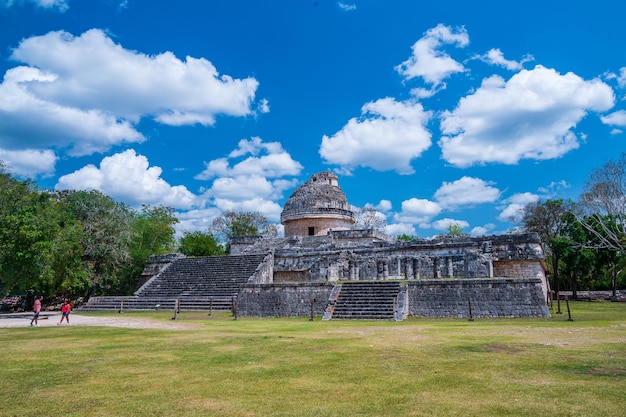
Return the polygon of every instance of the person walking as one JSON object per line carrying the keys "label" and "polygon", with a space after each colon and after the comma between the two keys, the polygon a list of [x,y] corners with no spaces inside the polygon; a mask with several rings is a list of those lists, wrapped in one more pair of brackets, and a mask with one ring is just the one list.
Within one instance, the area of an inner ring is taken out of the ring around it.
{"label": "person walking", "polygon": [[31,318],[30,326],[38,326],[38,320],[40,312],[42,308],[42,301],[40,301],[44,298],[40,295],[36,297],[36,298],[33,305],[33,312],[34,314],[32,320]]}
{"label": "person walking", "polygon": [[71,310],[71,306],[69,301],[65,300],[62,306],[61,310],[62,314],[61,319],[58,325],[61,325],[64,319],[65,319],[68,325],[70,324],[69,321],[69,317]]}

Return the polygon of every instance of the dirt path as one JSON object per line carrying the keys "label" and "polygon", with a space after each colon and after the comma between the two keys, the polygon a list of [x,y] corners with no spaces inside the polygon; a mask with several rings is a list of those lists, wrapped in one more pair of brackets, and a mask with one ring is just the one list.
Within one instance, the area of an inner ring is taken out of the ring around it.
{"label": "dirt path", "polygon": [[[182,323],[174,321],[159,321],[141,318],[131,318],[123,315],[102,317],[98,316],[88,316],[73,312],[70,316],[70,326],[100,326],[149,329],[190,330],[197,329],[196,325],[189,323]],[[13,314],[0,314],[0,328],[23,327],[28,327],[33,313],[17,313]],[[39,322],[39,327],[57,326],[61,317],[60,313],[47,312],[40,315]],[[64,320],[63,326],[67,326]]]}

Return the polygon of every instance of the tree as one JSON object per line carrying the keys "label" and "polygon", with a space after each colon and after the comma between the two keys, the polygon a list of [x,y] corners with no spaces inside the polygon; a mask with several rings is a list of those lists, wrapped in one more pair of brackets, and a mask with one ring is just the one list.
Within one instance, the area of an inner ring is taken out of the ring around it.
{"label": "tree", "polygon": [[374,208],[372,207],[364,207],[366,208],[357,209],[355,212],[355,223],[353,227],[355,229],[365,229],[384,230],[387,224],[385,216]]}
{"label": "tree", "polygon": [[450,236],[460,236],[463,234],[463,230],[461,225],[457,223],[449,223],[447,227],[449,237]]}
{"label": "tree", "polygon": [[45,284],[44,277],[49,269],[46,261],[50,259],[51,243],[58,232],[59,226],[55,221],[56,217],[49,194],[40,192],[30,180],[19,181],[4,171],[4,167],[0,164],[0,285],[4,290],[24,293],[44,290],[48,293],[49,289]]}
{"label": "tree", "polygon": [[524,231],[538,234],[551,257],[552,274],[554,283],[558,292],[560,288],[560,282],[558,266],[559,264],[560,251],[563,245],[559,240],[563,238],[564,234],[564,230],[567,225],[567,219],[563,216],[567,213],[572,213],[576,212],[574,203],[570,200],[555,199],[557,200],[547,200],[543,202],[539,201],[527,204],[522,210],[520,223]]}
{"label": "tree", "polygon": [[130,208],[95,190],[93,191],[65,191],[58,193],[58,198],[67,205],[69,210],[82,227],[81,240],[83,265],[88,274],[88,279],[91,288],[90,292],[94,296],[97,292],[105,294],[109,291],[114,290],[114,283],[121,268],[126,267],[131,260],[130,247],[133,230],[134,213]]}
{"label": "tree", "polygon": [[410,242],[410,241],[418,239],[418,237],[413,235],[408,235],[405,233],[402,234],[395,237],[399,241]]}
{"label": "tree", "polygon": [[193,232],[184,232],[182,237],[179,240],[179,252],[187,256],[219,256],[225,254],[225,250],[222,244],[217,240],[213,234],[199,231]]}
{"label": "tree", "polygon": [[586,218],[578,217],[582,224],[597,240],[596,247],[609,249],[626,255],[626,153],[622,153],[621,157],[615,161],[609,161],[603,166],[593,171],[586,182],[581,199],[581,205],[585,210]]}
{"label": "tree", "polygon": [[224,237],[228,243],[233,237],[250,236],[257,236],[259,235],[269,237],[277,236],[278,232],[277,227],[269,222],[267,218],[258,212],[237,212],[229,210],[224,212],[224,214],[215,218],[212,223],[210,230],[215,234]]}

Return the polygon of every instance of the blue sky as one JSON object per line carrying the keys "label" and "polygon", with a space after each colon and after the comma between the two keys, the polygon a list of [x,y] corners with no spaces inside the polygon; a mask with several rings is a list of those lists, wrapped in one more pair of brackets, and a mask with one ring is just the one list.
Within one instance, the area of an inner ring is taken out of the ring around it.
{"label": "blue sky", "polygon": [[47,189],[97,189],[136,208],[144,204],[173,206],[180,221],[178,231],[204,230],[224,210],[258,211],[278,223],[282,205],[294,189],[316,172],[334,170],[352,206],[374,207],[387,219],[388,233],[428,237],[444,232],[451,221],[473,235],[504,233],[516,226],[508,218],[529,202],[551,198],[578,198],[591,171],[626,151],[626,31],[622,29],[626,6],[622,1],[529,1],[514,4],[498,1],[280,1],[0,0],[0,158],[16,176],[32,178]]}

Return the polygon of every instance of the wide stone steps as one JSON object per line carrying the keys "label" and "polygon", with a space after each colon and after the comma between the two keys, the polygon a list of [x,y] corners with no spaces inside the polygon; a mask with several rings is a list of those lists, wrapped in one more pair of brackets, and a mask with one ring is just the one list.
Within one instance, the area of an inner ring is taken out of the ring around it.
{"label": "wide stone steps", "polygon": [[80,311],[115,310],[140,310],[173,309],[177,299],[181,310],[231,310],[233,296],[237,296],[240,289],[254,273],[266,255],[239,255],[233,256],[188,258],[177,259],[159,275],[154,278],[141,288],[131,297],[92,297],[86,305],[81,307]]}
{"label": "wide stone steps", "polygon": [[373,281],[369,282],[357,281],[342,283],[341,289],[332,309],[332,319],[341,319],[356,320],[360,319],[375,320],[394,320],[397,300],[398,295],[400,291],[400,283],[393,281]]}

